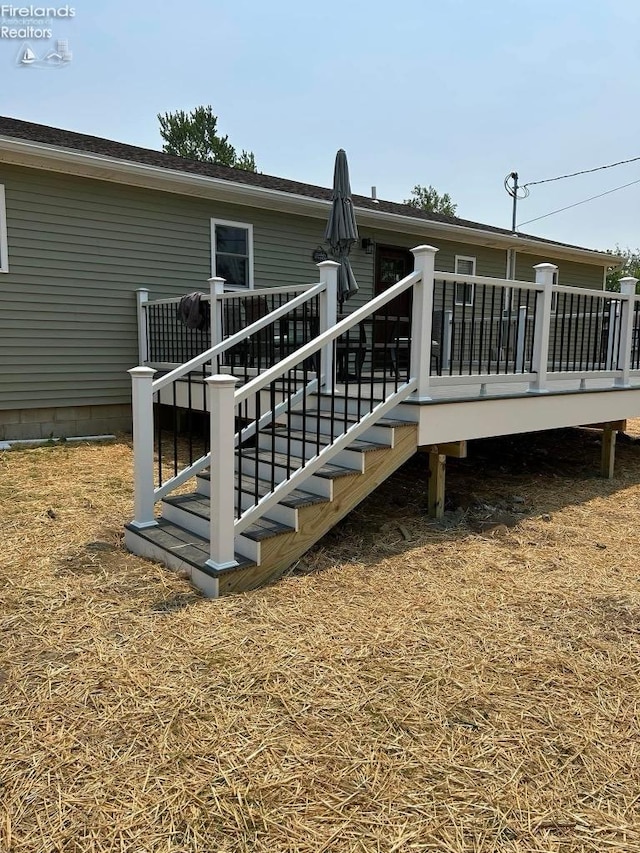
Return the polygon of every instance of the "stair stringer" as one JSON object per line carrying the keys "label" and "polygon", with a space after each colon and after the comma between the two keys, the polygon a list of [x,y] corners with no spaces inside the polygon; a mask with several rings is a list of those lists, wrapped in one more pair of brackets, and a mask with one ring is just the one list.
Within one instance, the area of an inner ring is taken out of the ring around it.
{"label": "stair stringer", "polygon": [[364,471],[338,480],[334,482],[333,496],[328,502],[300,507],[298,530],[276,536],[261,542],[261,554],[260,565],[220,574],[218,595],[223,595],[257,588],[279,577],[324,535],[371,493],[417,451],[418,424],[406,424],[394,428],[396,435],[393,447],[385,447],[365,454]]}

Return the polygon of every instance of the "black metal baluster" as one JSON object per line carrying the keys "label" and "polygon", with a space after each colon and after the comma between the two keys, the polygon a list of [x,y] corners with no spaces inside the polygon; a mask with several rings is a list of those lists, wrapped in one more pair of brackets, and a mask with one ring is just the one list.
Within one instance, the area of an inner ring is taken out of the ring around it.
{"label": "black metal baluster", "polygon": [[[504,373],[505,375],[509,374],[509,352],[512,345],[511,335],[512,329],[513,300],[511,294],[508,295],[505,289],[502,290],[502,300],[503,306],[508,304],[508,308],[506,308],[507,317],[506,328],[506,344],[504,348]],[[503,307],[503,316],[506,310]]]}
{"label": "black metal baluster", "polygon": [[482,283],[481,288],[480,325],[479,330],[478,355],[478,374],[483,374],[484,354],[484,345],[486,316],[486,285]]}
{"label": "black metal baluster", "polygon": [[[276,451],[275,447],[276,443],[275,418],[276,398],[276,382],[272,381],[269,386],[270,390],[270,435],[271,443],[270,480],[270,491],[274,492],[276,480],[275,467],[275,463]],[[287,471],[287,476],[289,475],[289,471]]]}
{"label": "black metal baluster", "polygon": [[563,355],[564,349],[566,324],[567,310],[567,293],[562,293],[562,311],[560,337],[560,354],[559,369],[561,373],[564,366]]}
{"label": "black metal baluster", "polygon": [[[286,381],[287,385],[287,390],[286,394],[287,398],[287,406],[286,410],[287,416],[287,433],[286,448],[287,470],[289,471],[291,467],[291,444],[292,440],[291,435],[293,429],[291,420],[292,414],[291,397],[292,399],[292,385],[293,375],[295,372],[295,368],[291,368],[287,373]],[[303,434],[307,426],[303,423],[302,429]]]}
{"label": "black metal baluster", "polygon": [[187,391],[188,397],[187,418],[188,444],[189,460],[189,465],[193,465],[193,438],[192,415],[192,375],[190,371],[186,376],[187,382]]}
{"label": "black metal baluster", "polygon": [[587,355],[585,369],[592,372],[595,368],[595,361],[597,349],[597,323],[594,331],[594,297],[592,296],[587,298],[589,299],[589,319]]}
{"label": "black metal baluster", "polygon": [[177,395],[177,383],[173,381],[172,386],[173,408],[173,468],[174,476],[177,476],[178,472],[178,418]]}
{"label": "black metal baluster", "polygon": [[463,296],[461,310],[461,324],[460,347],[460,362],[458,374],[462,376],[464,372],[465,346],[466,340],[466,307],[467,309],[466,300],[466,284],[463,283],[463,289],[462,287]]}
{"label": "black metal baluster", "polygon": [[455,294],[457,284],[454,281],[452,292],[452,306],[451,327],[450,342],[449,375],[453,376],[453,366],[455,358],[455,348],[457,339],[456,328],[456,301]]}
{"label": "black metal baluster", "polygon": [[622,333],[622,320],[623,312],[622,310],[623,306],[622,301],[618,300],[616,317],[617,335],[617,342],[615,364],[615,369],[621,369],[621,355]]}
{"label": "black metal baluster", "polygon": [[469,341],[469,370],[468,375],[471,376],[473,371],[474,352],[476,333],[475,329],[476,325],[477,308],[476,307],[477,285],[474,285],[470,292],[472,293],[471,314],[471,321]]}
{"label": "black metal baluster", "polygon": [[158,466],[158,485],[159,487],[163,485],[163,453],[162,442],[161,415],[162,407],[159,401],[159,394],[158,396],[158,400],[154,407],[155,410],[154,415],[155,415],[154,419],[156,430],[156,436],[157,452],[158,456],[157,460]]}

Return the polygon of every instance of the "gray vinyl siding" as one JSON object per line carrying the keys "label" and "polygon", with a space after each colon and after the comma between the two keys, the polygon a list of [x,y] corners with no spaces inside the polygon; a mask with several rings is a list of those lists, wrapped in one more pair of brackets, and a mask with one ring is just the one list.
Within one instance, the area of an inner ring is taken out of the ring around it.
{"label": "gray vinyl siding", "polygon": [[604,272],[604,266],[592,265],[571,261],[554,259],[551,253],[547,256],[539,256],[518,252],[516,260],[516,271],[518,280],[527,281],[535,281],[535,271],[533,267],[540,263],[550,262],[558,265],[558,284],[564,286],[584,287],[596,290],[603,290]]}
{"label": "gray vinyl siding", "polygon": [[255,287],[317,281],[317,271],[310,254],[322,239],[323,226],[320,221],[52,173],[0,165],[0,182],[6,189],[10,273],[0,273],[0,409],[128,403],[130,397],[127,370],[137,364],[135,289],[149,287],[151,298],[178,296],[194,290],[206,290],[211,271],[210,222],[212,217],[254,224]]}
{"label": "gray vinyl siding", "polygon": [[[229,204],[66,175],[0,164],[0,184],[5,185],[10,273],[0,273],[0,410],[129,403],[131,386],[126,371],[137,363],[136,288],[148,287],[151,299],[182,295],[194,290],[205,290],[211,273],[210,221],[212,217],[254,225],[254,287],[316,282],[319,275],[311,256],[314,249],[323,243],[324,222],[318,219]],[[437,246],[436,269],[453,272],[455,254],[476,256],[478,275],[505,277],[506,250],[443,241],[425,231],[420,237],[381,230],[361,229],[361,237],[372,237],[377,244],[410,248],[423,242]],[[373,293],[375,255],[368,255],[357,245],[351,258],[361,292],[345,306],[349,311],[365,303]],[[583,269],[571,271],[577,285],[602,275],[602,269],[561,263],[561,283],[569,283],[569,266]],[[529,269],[537,260],[528,258]]]}

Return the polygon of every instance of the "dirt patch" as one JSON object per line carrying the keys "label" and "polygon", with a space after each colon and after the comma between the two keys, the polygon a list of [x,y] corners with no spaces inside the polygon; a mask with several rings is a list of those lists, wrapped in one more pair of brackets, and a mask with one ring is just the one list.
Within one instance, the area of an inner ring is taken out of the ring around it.
{"label": "dirt patch", "polygon": [[47,852],[336,851],[506,851],[640,851],[637,726],[640,697],[640,447],[632,441],[619,443],[616,479],[598,479],[598,442],[591,432],[563,431],[472,445],[469,459],[449,461],[447,523],[434,523],[426,514],[426,460],[418,455],[319,543],[288,578],[263,590],[214,602],[204,600],[181,578],[123,551],[121,530],[132,512],[130,444],[44,448],[0,454],[0,517],[3,533],[0,588],[0,851]]}

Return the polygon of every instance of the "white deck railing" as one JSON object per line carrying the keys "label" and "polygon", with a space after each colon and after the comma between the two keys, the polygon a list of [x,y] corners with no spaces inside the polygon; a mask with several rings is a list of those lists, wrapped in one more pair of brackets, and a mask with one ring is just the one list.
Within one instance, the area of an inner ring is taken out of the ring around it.
{"label": "white deck railing", "polygon": [[[278,290],[294,297],[225,339],[221,313],[225,300],[239,299],[237,293],[223,294],[221,279],[210,280],[212,346],[154,381],[154,370],[146,365],[130,370],[133,383],[135,493],[135,526],[155,525],[154,503],[210,466],[211,510],[210,533],[210,566],[217,569],[234,564],[234,538],[408,396],[428,402],[431,386],[479,384],[481,397],[489,383],[527,383],[530,393],[546,393],[556,379],[575,379],[582,389],[589,377],[609,378],[615,387],[629,387],[631,375],[640,375],[640,312],[633,278],[622,279],[620,294],[553,285],[554,265],[537,264],[534,283],[434,272],[436,248],[424,246],[414,249],[415,271],[337,323],[337,265],[329,260],[320,264],[320,283]],[[176,388],[196,370],[202,370],[204,411],[209,415],[209,450],[178,471],[164,482],[154,483],[154,399],[166,402],[159,392],[172,391],[174,413],[177,406]],[[358,374],[353,383],[358,401],[357,418],[332,426],[329,440],[313,444],[295,465],[288,450],[286,478],[276,480],[279,428],[291,429],[291,414],[305,413],[310,396],[320,391],[330,396],[332,413],[337,398],[350,396],[348,365],[344,386],[336,380],[336,359],[341,352],[348,359],[351,332],[368,352],[370,394],[362,408],[364,358],[357,358]],[[240,389],[233,375],[211,375],[223,354],[270,328],[318,297],[317,334],[245,379]],[[259,489],[258,444],[255,453],[255,495],[241,495],[248,438],[264,438],[264,428],[272,430],[266,441],[273,471]],[[392,301],[410,290],[412,297],[410,329],[383,343],[376,340],[375,321],[382,315],[387,329]],[[139,295],[139,328],[144,341],[146,305],[176,304],[178,300],[149,300]],[[473,286],[472,303],[457,300],[460,284]],[[399,354],[404,346],[408,359],[405,375],[400,377]],[[371,340],[366,340],[365,327],[371,328]],[[243,295],[248,299],[261,293],[253,291]],[[375,364],[382,353],[382,369]]]}

